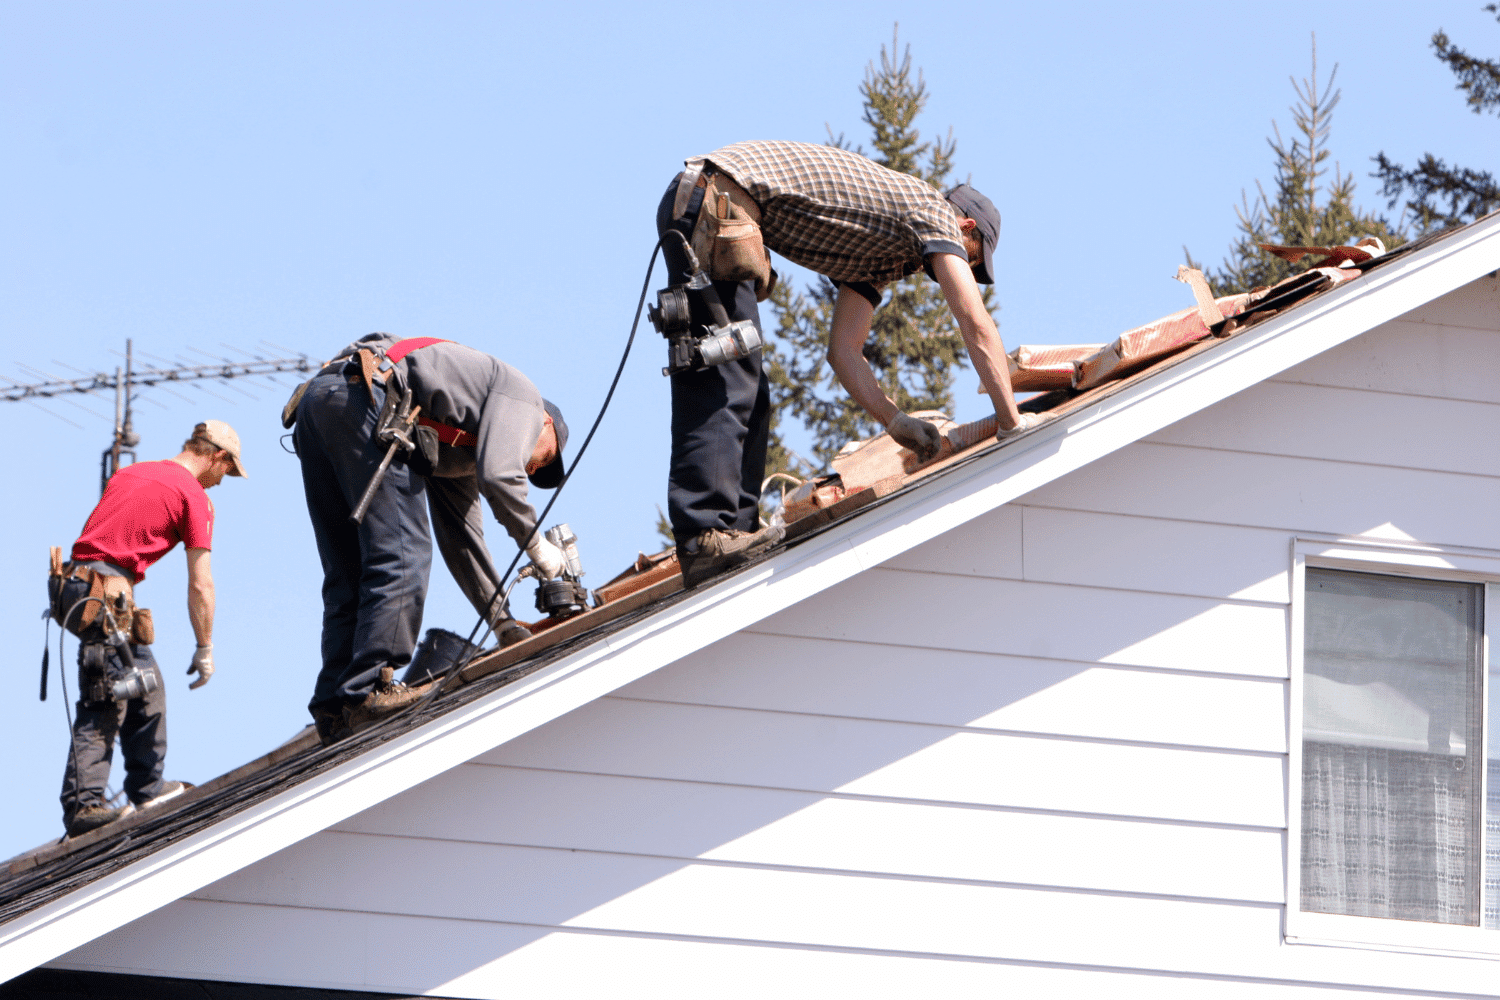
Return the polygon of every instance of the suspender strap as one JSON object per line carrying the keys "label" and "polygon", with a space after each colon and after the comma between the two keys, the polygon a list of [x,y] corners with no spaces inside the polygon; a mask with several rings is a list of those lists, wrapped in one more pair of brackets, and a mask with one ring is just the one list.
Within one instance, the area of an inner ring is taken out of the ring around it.
{"label": "suspender strap", "polygon": [[[438,422],[420,414],[417,423],[432,429],[442,444],[473,447],[477,445],[476,435],[456,427]],[[447,339],[424,337],[399,340],[384,352],[385,360],[394,366],[415,350],[441,343],[452,343]],[[367,349],[361,349],[358,353],[362,375],[368,388],[372,381],[385,382],[387,374],[377,371],[373,353]]]}
{"label": "suspender strap", "polygon": [[447,339],[424,337],[422,338],[409,338],[398,341],[385,351],[385,358],[391,365],[395,365],[413,351],[425,347],[441,343],[450,343]]}

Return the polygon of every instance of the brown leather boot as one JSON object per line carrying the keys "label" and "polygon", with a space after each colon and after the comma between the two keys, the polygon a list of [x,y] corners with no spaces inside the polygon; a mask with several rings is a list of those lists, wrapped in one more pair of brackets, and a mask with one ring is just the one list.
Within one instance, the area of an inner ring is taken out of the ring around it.
{"label": "brown leather boot", "polygon": [[361,703],[345,710],[345,721],[351,733],[357,733],[398,712],[421,699],[430,687],[431,683],[410,687],[394,680],[393,667],[381,667],[379,679],[374,688]]}
{"label": "brown leather boot", "polygon": [[66,823],[67,836],[76,837],[124,818],[135,812],[135,805],[128,803],[119,807],[112,807],[102,804],[79,808]]}
{"label": "brown leather boot", "polygon": [[691,589],[720,572],[743,564],[767,551],[784,537],[785,529],[780,526],[768,526],[755,532],[710,529],[700,534],[691,544],[695,546],[695,551],[678,551],[684,587]]}

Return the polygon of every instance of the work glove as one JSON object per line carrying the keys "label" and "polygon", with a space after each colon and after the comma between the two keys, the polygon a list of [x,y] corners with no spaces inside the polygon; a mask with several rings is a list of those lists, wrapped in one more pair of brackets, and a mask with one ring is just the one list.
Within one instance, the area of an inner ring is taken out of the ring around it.
{"label": "work glove", "polygon": [[1044,418],[1042,414],[1034,413],[1021,413],[1019,422],[1013,429],[997,429],[996,440],[1000,442],[1006,441],[1022,432],[1040,424]]}
{"label": "work glove", "polygon": [[943,438],[937,427],[932,423],[901,413],[892,420],[886,429],[892,439],[902,446],[914,452],[922,462],[929,461],[938,455]]}
{"label": "work glove", "polygon": [[536,569],[539,578],[545,580],[553,579],[560,575],[565,565],[565,558],[562,550],[541,535],[534,536],[527,548],[527,554]]}
{"label": "work glove", "polygon": [[212,653],[213,645],[209,644],[198,646],[193,656],[191,664],[187,671],[187,675],[199,674],[199,678],[189,685],[190,689],[196,689],[201,687],[209,681],[214,672]]}

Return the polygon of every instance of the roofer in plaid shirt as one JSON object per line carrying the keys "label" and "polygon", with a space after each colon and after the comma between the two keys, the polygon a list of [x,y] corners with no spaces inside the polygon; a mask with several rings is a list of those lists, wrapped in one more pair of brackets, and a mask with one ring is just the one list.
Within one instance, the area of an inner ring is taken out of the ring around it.
{"label": "roofer in plaid shirt", "polygon": [[[993,283],[993,252],[1001,221],[990,200],[966,184],[942,194],[919,178],[886,168],[859,154],[831,146],[784,141],[740,142],[686,161],[687,169],[670,184],[658,210],[658,229],[693,228],[698,219],[684,217],[690,185],[736,186],[757,207],[764,246],[838,284],[828,359],[844,388],[896,441],[926,459],[936,455],[942,438],[935,425],[903,414],[882,389],[861,352],[886,284],[922,269],[940,285],[983,386],[993,402],[1001,440],[1040,419],[1017,411],[1001,340],[977,285]],[[669,514],[687,587],[759,554],[781,539],[780,529],[756,529],[769,428],[769,390],[759,354],[700,371],[674,373]],[[714,281],[731,321],[751,319],[760,327],[757,305],[775,283],[773,271],[767,281]],[[673,240],[662,244],[673,285],[686,280],[686,257]]]}

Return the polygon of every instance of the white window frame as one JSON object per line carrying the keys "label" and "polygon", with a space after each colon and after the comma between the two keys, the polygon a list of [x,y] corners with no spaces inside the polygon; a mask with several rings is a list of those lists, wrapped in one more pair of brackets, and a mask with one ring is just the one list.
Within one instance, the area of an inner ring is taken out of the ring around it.
{"label": "white window frame", "polygon": [[[1484,684],[1481,702],[1484,738],[1483,761],[1490,757],[1489,740],[1500,739],[1500,719],[1488,719],[1490,665],[1495,636],[1500,635],[1500,552],[1420,543],[1301,535],[1293,539],[1290,619],[1288,632],[1290,677],[1288,715],[1288,828],[1286,860],[1287,902],[1284,935],[1286,943],[1361,947],[1384,950],[1478,957],[1500,960],[1500,929],[1301,911],[1300,906],[1303,699],[1304,669],[1305,570],[1310,567],[1413,577],[1423,579],[1484,584],[1485,608],[1480,669]],[[1481,796],[1481,818],[1488,798],[1489,768],[1485,765]],[[1483,856],[1484,834],[1481,826],[1481,888],[1486,874]]]}

